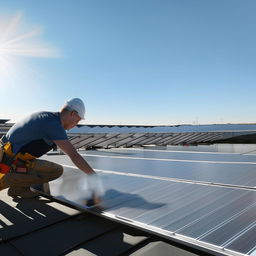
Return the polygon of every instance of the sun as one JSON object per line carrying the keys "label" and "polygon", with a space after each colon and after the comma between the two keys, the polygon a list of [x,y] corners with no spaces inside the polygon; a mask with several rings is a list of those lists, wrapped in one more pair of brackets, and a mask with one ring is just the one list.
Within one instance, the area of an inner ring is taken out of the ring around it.
{"label": "sun", "polygon": [[42,33],[42,29],[37,26],[25,26],[24,19],[24,15],[20,12],[10,17],[6,17],[0,21],[0,78],[11,76],[14,69],[17,64],[17,60],[22,58],[35,57],[47,58],[52,57],[58,57],[59,55],[58,51],[54,48],[50,47],[44,42],[40,41],[39,37]]}

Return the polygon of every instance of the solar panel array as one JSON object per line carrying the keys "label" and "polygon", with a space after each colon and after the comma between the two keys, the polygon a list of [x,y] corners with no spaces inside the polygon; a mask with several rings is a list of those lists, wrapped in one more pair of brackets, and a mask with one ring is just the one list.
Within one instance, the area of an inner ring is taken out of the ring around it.
{"label": "solar panel array", "polygon": [[[243,254],[256,255],[256,193],[255,189],[256,183],[256,155],[186,152],[177,152],[123,149],[112,149],[114,150],[87,151],[85,155],[81,152],[93,168],[100,172],[106,191],[104,198],[105,211],[104,215],[136,226],[195,247],[199,247],[214,254],[239,255]],[[64,164],[65,171],[62,177],[50,183],[51,193],[56,197],[67,200],[71,203],[80,207],[84,207],[81,198],[87,191],[79,190],[81,183],[86,182],[86,176],[81,171],[77,170],[66,156],[47,156],[47,159]]]}
{"label": "solar panel array", "polygon": [[[163,146],[168,145],[193,144],[204,143],[213,143],[213,142],[242,137],[254,136],[256,129],[256,125],[251,124],[245,125],[231,125],[228,124],[224,125],[201,125],[161,126],[120,126],[112,125],[114,126],[98,125],[79,125],[79,127],[71,129],[68,133],[69,139],[76,149],[106,148],[121,147],[130,147],[135,145],[139,146],[144,145],[150,145],[150,144]],[[12,127],[13,123],[7,123],[8,119],[2,119],[0,122],[0,136],[4,135]],[[255,138],[250,137],[251,141]]]}
{"label": "solar panel array", "polygon": [[171,145],[187,144],[204,143],[214,143],[212,142],[248,135],[256,133],[254,132],[229,132],[219,131],[217,132],[194,132],[172,133],[168,132],[162,133],[149,133],[145,132],[137,133],[97,133],[75,134],[69,133],[69,139],[73,145],[76,149],[85,148],[85,149],[96,148],[130,147],[133,146],[149,145],[151,144],[160,146]]}
{"label": "solar panel array", "polygon": [[13,125],[12,123],[6,123],[10,120],[8,119],[0,119],[0,137],[2,137],[2,135],[6,134],[8,131]]}

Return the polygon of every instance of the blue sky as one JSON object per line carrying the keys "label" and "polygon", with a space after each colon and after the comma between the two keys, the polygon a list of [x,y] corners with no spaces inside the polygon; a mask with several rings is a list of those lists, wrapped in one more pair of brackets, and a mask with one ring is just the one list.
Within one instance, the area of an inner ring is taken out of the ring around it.
{"label": "blue sky", "polygon": [[[256,68],[256,2],[252,0],[96,0],[46,0],[42,1],[20,0],[5,1],[0,0],[0,77],[1,101],[0,118],[10,118],[15,121],[32,112],[43,110],[57,111],[68,98],[79,97],[84,100],[87,111],[85,123],[94,124],[154,124],[158,125],[226,123],[255,123]],[[8,40],[14,39],[21,35],[29,35],[25,38],[20,40],[7,52],[2,53],[4,40],[1,31],[11,29]],[[16,19],[15,29],[9,25]],[[21,51],[16,51],[16,47],[21,47]]]}

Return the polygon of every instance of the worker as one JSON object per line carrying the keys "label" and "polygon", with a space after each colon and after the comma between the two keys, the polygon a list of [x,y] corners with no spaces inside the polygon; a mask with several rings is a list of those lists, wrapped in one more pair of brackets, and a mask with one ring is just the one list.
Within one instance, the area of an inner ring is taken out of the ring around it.
{"label": "worker", "polygon": [[76,126],[81,119],[84,119],[85,111],[85,107],[83,101],[78,98],[72,98],[66,102],[59,112],[37,112],[20,121],[13,125],[11,129],[1,138],[0,161],[0,190],[8,188],[8,195],[14,197],[18,196],[25,198],[29,198],[39,196],[36,192],[31,190],[30,187],[35,184],[43,184],[56,179],[62,175],[63,169],[62,165],[45,160],[37,159],[55,147],[59,147],[64,153],[68,155],[76,167],[88,175],[88,180],[92,182],[96,186],[93,195],[95,203],[100,203],[100,196],[97,190],[98,179],[97,175],[86,161],[77,151],[68,139],[66,131]]}

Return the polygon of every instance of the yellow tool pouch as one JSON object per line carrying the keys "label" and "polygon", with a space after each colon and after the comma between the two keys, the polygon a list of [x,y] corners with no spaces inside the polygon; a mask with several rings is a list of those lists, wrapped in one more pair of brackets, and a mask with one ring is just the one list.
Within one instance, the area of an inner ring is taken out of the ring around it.
{"label": "yellow tool pouch", "polygon": [[12,150],[12,146],[10,142],[7,142],[3,147],[3,157],[2,161],[0,165],[1,169],[0,172],[4,173],[13,172],[27,173],[27,168],[31,168],[33,167],[33,163],[29,160],[32,160],[36,158],[36,157],[28,153],[22,154],[24,153],[20,153],[14,154]]}

